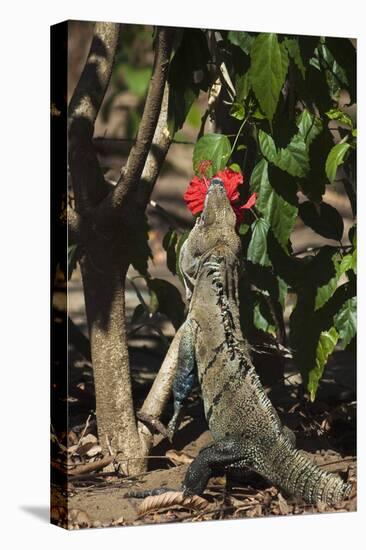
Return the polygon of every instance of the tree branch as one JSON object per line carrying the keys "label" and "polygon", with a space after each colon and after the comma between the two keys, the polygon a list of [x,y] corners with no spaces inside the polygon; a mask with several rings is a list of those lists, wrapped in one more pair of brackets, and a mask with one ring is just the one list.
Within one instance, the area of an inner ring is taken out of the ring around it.
{"label": "tree branch", "polygon": [[136,202],[138,206],[145,210],[150,198],[151,193],[164,161],[172,141],[173,136],[171,136],[168,127],[168,119],[169,85],[166,81],[161,107],[160,113],[150,150],[148,154],[137,192]]}
{"label": "tree branch", "polygon": [[[168,127],[168,120],[169,86],[166,81],[159,117],[152,142],[139,183],[135,189],[135,193],[127,195],[125,200],[118,212],[118,222],[131,229],[135,226],[137,227],[142,223],[139,214],[143,214],[149,201],[150,196],[172,141],[172,137],[169,132]],[[96,220],[96,225],[104,225],[111,222],[111,216],[108,216],[108,209],[112,208],[110,201],[104,200],[97,211]],[[118,185],[123,184],[122,179]]]}
{"label": "tree branch", "polygon": [[106,193],[104,178],[92,142],[95,121],[109,83],[119,36],[119,25],[114,23],[96,23],[92,43],[86,63],[69,105],[69,164],[75,196],[76,206],[77,211],[83,214],[91,207],[97,205],[104,197]]}
{"label": "tree branch", "polygon": [[[136,142],[132,148],[126,165],[114,190],[106,196],[98,209],[97,216],[99,223],[112,223],[116,220],[121,221],[121,210],[130,194],[142,177],[144,168],[147,182],[155,182],[161,163],[161,156],[163,160],[170,144],[171,140],[166,127],[168,90],[166,84],[167,73],[170,57],[173,33],[172,29],[160,28],[157,33],[155,58],[152,76],[142,118],[137,136]],[[145,207],[150,193],[146,193],[147,197],[143,202]],[[165,103],[163,111],[162,110],[163,98],[165,98]],[[126,213],[131,213],[130,207]]]}
{"label": "tree branch", "polygon": [[[183,331],[183,324],[176,333],[157,375],[148,395],[145,400],[141,410],[142,413],[154,418],[159,418],[164,410],[170,396],[174,377],[178,363],[178,358],[179,346]],[[146,425],[138,421],[138,428],[142,444],[148,453],[152,442],[152,433]]]}

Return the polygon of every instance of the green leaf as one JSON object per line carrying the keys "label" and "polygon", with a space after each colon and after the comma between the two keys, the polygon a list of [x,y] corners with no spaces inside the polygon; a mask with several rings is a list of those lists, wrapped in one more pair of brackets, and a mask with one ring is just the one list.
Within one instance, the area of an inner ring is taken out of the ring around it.
{"label": "green leaf", "polygon": [[251,61],[250,74],[250,78],[253,89],[262,110],[271,122],[275,113],[280,93],[284,83],[288,66],[288,57],[285,48],[281,48],[275,33],[261,33],[255,38],[250,51]]}
{"label": "green leaf", "polygon": [[315,312],[319,309],[332,297],[336,290],[338,285],[339,280],[341,276],[344,271],[342,271],[340,261],[339,254],[335,254],[332,259],[334,266],[334,273],[327,283],[317,288],[315,300]]}
{"label": "green leaf", "polygon": [[238,231],[239,235],[243,236],[246,235],[250,228],[250,225],[248,224],[242,223],[239,227]]}
{"label": "green leaf", "polygon": [[333,38],[327,37],[325,42],[328,49],[336,63],[342,67],[346,75],[348,83],[347,89],[350,93],[351,104],[356,101],[356,49],[349,38]]}
{"label": "green leaf", "polygon": [[294,225],[297,215],[297,208],[282,198],[271,185],[268,175],[268,162],[263,158],[255,167],[251,176],[250,185],[251,191],[257,193],[256,207],[263,215],[268,224],[271,226],[272,230],[278,241],[285,250],[287,249],[288,240]]}
{"label": "green leaf", "polygon": [[321,119],[315,115],[311,114],[307,109],[304,109],[297,119],[297,125],[299,129],[299,134],[304,140],[305,144],[309,147],[316,137],[322,132],[323,128],[323,124]]}
{"label": "green leaf", "polygon": [[247,254],[247,259],[252,262],[264,266],[269,264],[267,252],[267,235],[269,227],[268,223],[263,218],[259,218],[254,221],[251,227],[252,229],[252,235],[251,240],[248,247]]}
{"label": "green leaf", "polygon": [[352,254],[346,254],[346,256],[343,256],[341,263],[341,267],[342,273],[347,273],[345,272],[352,270],[355,274],[356,272],[356,265],[355,261],[356,257],[354,255],[355,249]]}
{"label": "green leaf", "polygon": [[235,83],[236,96],[236,100],[240,103],[244,102],[249,94],[251,87],[251,85],[249,77],[249,72],[244,73],[246,74],[241,75],[237,75]]}
{"label": "green leaf", "polygon": [[342,341],[342,349],[345,349],[354,337],[356,333],[357,327],[357,320],[356,315],[357,305],[357,301],[356,297],[352,297],[345,302],[340,310],[334,317],[334,324],[339,333],[339,336]]}
{"label": "green leaf", "polygon": [[235,102],[231,107],[230,110],[230,116],[239,120],[243,120],[245,117],[245,109],[243,104]]}
{"label": "green leaf", "polygon": [[266,117],[261,111],[258,107],[252,114],[252,117],[256,119],[257,120],[264,120]]}
{"label": "green leaf", "polygon": [[349,115],[348,115],[339,109],[331,109],[325,113],[328,117],[331,120],[335,120],[344,125],[350,127],[348,128],[353,129],[353,124],[352,120]]}
{"label": "green leaf", "polygon": [[302,135],[296,134],[292,139],[287,147],[279,150],[276,163],[278,167],[287,172],[292,176],[305,177],[308,172],[310,167],[309,162],[309,158],[307,146]]}
{"label": "green leaf", "polygon": [[317,49],[316,55],[319,66],[322,71],[325,71],[326,78],[331,96],[337,98],[341,89],[345,87],[348,88],[349,84],[346,72],[342,66],[336,61],[326,44],[320,44]]}
{"label": "green leaf", "polygon": [[151,296],[150,308],[154,312],[158,311],[161,313],[166,315],[171,321],[176,330],[180,327],[184,320],[184,305],[180,293],[176,287],[167,281],[156,278],[154,279],[147,279],[147,283]]}
{"label": "green leaf", "polygon": [[256,328],[275,335],[275,323],[272,316],[271,312],[263,294],[257,291],[255,294],[258,301],[254,307],[253,314],[253,321]]}
{"label": "green leaf", "polygon": [[258,139],[260,147],[262,153],[266,158],[268,160],[276,164],[277,155],[277,151],[275,143],[272,137],[264,131],[260,129],[258,135]]}
{"label": "green leaf", "polygon": [[353,252],[344,256],[341,262],[341,272],[344,273],[351,270],[356,274],[357,260],[357,248],[355,248]]}
{"label": "green leaf", "polygon": [[331,150],[328,155],[326,162],[325,168],[326,174],[330,182],[333,183],[336,177],[337,169],[344,161],[344,158],[347,152],[351,145],[347,143],[337,143]]}
{"label": "green leaf", "polygon": [[78,246],[79,245],[76,244],[68,246],[67,253],[67,278],[68,282],[71,278],[73,272],[76,267],[76,265],[78,254]]}
{"label": "green leaf", "polygon": [[303,78],[305,78],[305,67],[302,59],[298,39],[293,39],[285,38],[282,43],[285,47],[288,52],[289,56],[293,59],[295,64],[298,68]]}
{"label": "green leaf", "polygon": [[314,368],[309,371],[309,376],[307,388],[310,394],[310,400],[314,402],[320,379],[321,379],[323,374],[325,366],[331,353],[333,352],[337,343],[339,336],[337,329],[333,327],[328,331],[321,332],[316,351],[316,363]]}
{"label": "green leaf", "polygon": [[314,139],[322,132],[322,123],[319,118],[311,114],[305,109],[298,117],[296,123],[298,131],[292,138],[286,148],[279,149],[276,156],[274,156],[272,147],[267,143],[267,149],[272,158],[270,160],[278,167],[293,176],[302,178],[306,176],[310,168],[309,159],[309,147]]}
{"label": "green leaf", "polygon": [[212,177],[219,171],[225,168],[231,152],[231,147],[229,139],[224,135],[212,133],[214,134],[208,134],[200,138],[196,143],[193,154],[193,166],[196,174],[200,175],[200,163],[203,161],[208,160],[212,163],[208,168],[205,174],[208,178]]}
{"label": "green leaf", "polygon": [[229,165],[229,168],[234,171],[241,174],[242,172],[240,167],[237,163],[233,163]]}
{"label": "green leaf", "polygon": [[308,150],[310,162],[310,170],[305,179],[298,182],[301,190],[312,202],[321,202],[326,186],[328,183],[324,168],[326,160],[330,150],[334,145],[330,131],[322,131],[308,146]]}
{"label": "green leaf", "polygon": [[227,36],[227,38],[232,44],[241,48],[244,53],[249,54],[251,48],[253,43],[254,39],[248,32],[240,31],[230,31]]}
{"label": "green leaf", "polygon": [[344,229],[343,219],[335,208],[322,201],[318,206],[308,200],[299,205],[299,214],[304,223],[316,232],[326,238],[341,241]]}

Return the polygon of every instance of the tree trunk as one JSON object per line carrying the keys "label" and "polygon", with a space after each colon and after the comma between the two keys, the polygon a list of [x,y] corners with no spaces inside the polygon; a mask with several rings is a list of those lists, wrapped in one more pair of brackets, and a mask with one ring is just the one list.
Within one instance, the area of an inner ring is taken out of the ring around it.
{"label": "tree trunk", "polygon": [[[144,466],[144,460],[131,460],[143,454],[136,423],[133,401],[125,322],[125,278],[129,263],[121,245],[116,247],[107,242],[90,245],[80,263],[84,288],[85,301],[89,330],[96,396],[96,411],[99,441],[105,454],[111,452],[116,455],[126,473],[133,474],[141,471]],[[124,463],[123,456],[132,458]]]}
{"label": "tree trunk", "polygon": [[[155,41],[155,54],[153,72],[137,137],[117,185],[111,191],[106,184],[92,141],[95,120],[103,100],[110,78],[118,40],[119,26],[112,23],[96,23],[89,55],[69,107],[69,165],[75,197],[75,210],[68,213],[70,240],[79,244],[83,254],[80,263],[83,281],[96,395],[96,411],[99,439],[104,453],[112,452],[130,474],[142,471],[146,462],[139,457],[146,455],[152,442],[152,433],[139,437],[133,402],[125,322],[125,279],[130,260],[129,250],[136,244],[131,240],[139,226],[139,215],[145,210],[149,195],[157,177],[171,141],[167,126],[169,87],[166,82],[174,30],[167,28],[158,28]],[[137,200],[136,195],[142,181],[145,187]]]}

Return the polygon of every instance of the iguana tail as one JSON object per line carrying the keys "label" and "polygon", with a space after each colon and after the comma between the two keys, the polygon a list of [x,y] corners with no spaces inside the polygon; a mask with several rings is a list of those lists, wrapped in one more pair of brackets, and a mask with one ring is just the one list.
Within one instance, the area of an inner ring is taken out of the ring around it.
{"label": "iguana tail", "polygon": [[344,499],[351,492],[351,485],[343,481],[339,475],[326,472],[293,447],[288,440],[284,438],[280,438],[277,445],[271,450],[272,460],[270,481],[279,486],[288,493],[300,496],[308,503],[324,502],[331,505]]}

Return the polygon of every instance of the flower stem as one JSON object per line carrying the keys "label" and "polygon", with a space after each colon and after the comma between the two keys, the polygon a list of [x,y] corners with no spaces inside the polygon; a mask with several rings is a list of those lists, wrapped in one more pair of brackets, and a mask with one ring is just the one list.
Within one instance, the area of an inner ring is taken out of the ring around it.
{"label": "flower stem", "polygon": [[254,209],[252,208],[250,208],[251,213],[253,214],[257,221],[259,218]]}
{"label": "flower stem", "polygon": [[230,159],[232,155],[236,146],[238,139],[248,119],[248,115],[243,121],[237,133],[232,147],[230,153],[230,157],[229,157]]}

